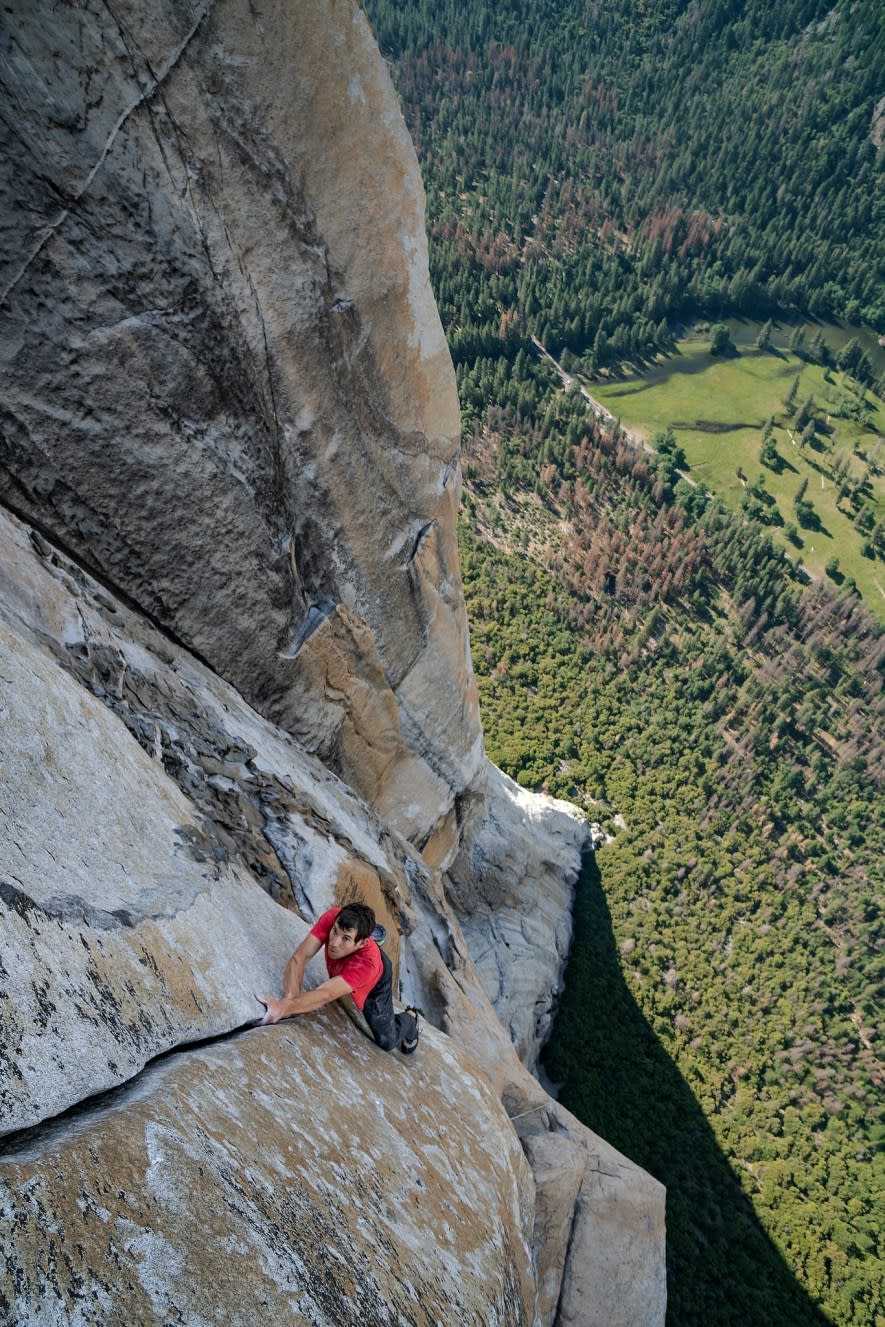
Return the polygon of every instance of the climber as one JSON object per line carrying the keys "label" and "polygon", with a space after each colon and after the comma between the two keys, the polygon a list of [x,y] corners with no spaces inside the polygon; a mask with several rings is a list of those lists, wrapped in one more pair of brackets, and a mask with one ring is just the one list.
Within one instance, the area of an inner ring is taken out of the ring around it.
{"label": "climber", "polygon": [[[284,998],[256,997],[266,1010],[260,1024],[271,1024],[293,1015],[310,1012],[349,995],[363,1014],[377,1044],[387,1052],[398,1046],[403,1054],[412,1054],[418,1045],[418,1011],[410,1005],[403,1013],[395,1014],[393,1007],[391,962],[371,936],[376,923],[373,910],[364,903],[351,903],[342,908],[332,908],[323,914],[289,959],[284,976]],[[324,952],[329,979],[313,990],[301,993],[306,964],[322,947]]]}

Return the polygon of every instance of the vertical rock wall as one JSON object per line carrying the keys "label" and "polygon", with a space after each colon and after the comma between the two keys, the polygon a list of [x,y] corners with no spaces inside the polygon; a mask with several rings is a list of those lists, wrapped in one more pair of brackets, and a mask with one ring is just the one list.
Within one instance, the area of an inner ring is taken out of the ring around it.
{"label": "vertical rock wall", "polygon": [[295,5],[243,0],[152,4],[90,1],[73,7],[22,6],[8,21],[5,91],[13,119],[4,120],[0,342],[4,371],[0,493],[15,510],[50,527],[84,561],[195,650],[268,716],[311,745],[415,843],[444,831],[456,799],[478,774],[481,742],[454,536],[459,487],[459,416],[452,369],[428,280],[422,190],[414,151],[362,10],[350,0]]}

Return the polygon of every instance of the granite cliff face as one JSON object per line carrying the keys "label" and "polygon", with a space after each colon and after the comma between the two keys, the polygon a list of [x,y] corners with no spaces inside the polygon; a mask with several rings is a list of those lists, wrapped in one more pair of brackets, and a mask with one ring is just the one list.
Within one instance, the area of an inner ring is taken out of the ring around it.
{"label": "granite cliff face", "polygon": [[[484,761],[453,529],[459,489],[458,412],[453,373],[428,282],[420,175],[391,87],[361,9],[350,0],[119,3],[15,6],[4,15],[0,456],[0,1118],[0,1209],[12,1234],[0,1264],[0,1309],[18,1323],[167,1321],[398,1323],[462,1323],[659,1324],[663,1318],[663,1190],[552,1102],[529,1072],[546,1031],[570,935],[568,907],[585,832],[566,810],[526,796]],[[276,991],[285,958],[323,907],[353,892],[369,899],[386,925],[403,996],[422,1005],[431,1024],[413,1061],[381,1054],[339,1010],[256,1031],[254,992]]]}
{"label": "granite cliff face", "polygon": [[86,564],[112,582],[234,684],[261,713],[300,736],[414,842],[447,832],[455,800],[477,776],[482,752],[453,534],[458,495],[458,408],[450,362],[428,282],[421,187],[410,142],[362,11],[346,0],[320,5],[99,3],[66,16],[50,6],[23,6],[9,42],[5,160],[2,291],[5,378],[2,492],[14,508],[50,527]]}

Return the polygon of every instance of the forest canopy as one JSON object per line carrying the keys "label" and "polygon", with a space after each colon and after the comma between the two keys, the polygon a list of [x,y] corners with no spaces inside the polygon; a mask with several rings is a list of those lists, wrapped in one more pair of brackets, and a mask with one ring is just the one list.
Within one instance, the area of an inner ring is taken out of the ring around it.
{"label": "forest canopy", "polygon": [[383,52],[391,59],[409,125],[418,146],[427,190],[434,285],[456,361],[509,350],[533,333],[552,351],[588,353],[596,366],[666,346],[674,324],[698,316],[784,312],[869,325],[885,333],[885,207],[881,68],[885,63],[881,7],[874,1],[789,0],[718,4],[641,0],[475,3],[458,0],[370,0],[370,14]]}

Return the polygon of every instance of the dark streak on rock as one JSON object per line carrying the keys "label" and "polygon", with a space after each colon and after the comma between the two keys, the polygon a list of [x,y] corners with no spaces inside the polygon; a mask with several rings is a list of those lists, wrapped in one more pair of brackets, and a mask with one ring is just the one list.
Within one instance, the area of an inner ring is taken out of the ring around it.
{"label": "dark streak on rock", "polygon": [[[172,916],[175,912],[161,913],[147,908],[140,910],[130,907],[109,911],[88,903],[75,894],[57,895],[41,901],[36,900],[6,880],[0,880],[0,899],[33,929],[31,919],[34,914],[59,923],[69,925],[85,925],[96,931],[111,931],[123,928],[132,928],[147,917]],[[91,953],[89,944],[83,939],[84,947]]]}
{"label": "dark streak on rock", "polygon": [[176,1057],[223,1042],[243,1033],[256,1030],[255,1023],[250,1022],[219,1034],[181,1043],[158,1054],[147,1061],[139,1072],[122,1084],[80,1100],[55,1116],[30,1127],[8,1133],[0,1141],[0,1167],[4,1161],[17,1159],[21,1155],[49,1144],[75,1127],[84,1124],[103,1113],[124,1103],[127,1097],[143,1084],[147,1076],[159,1065]]}

